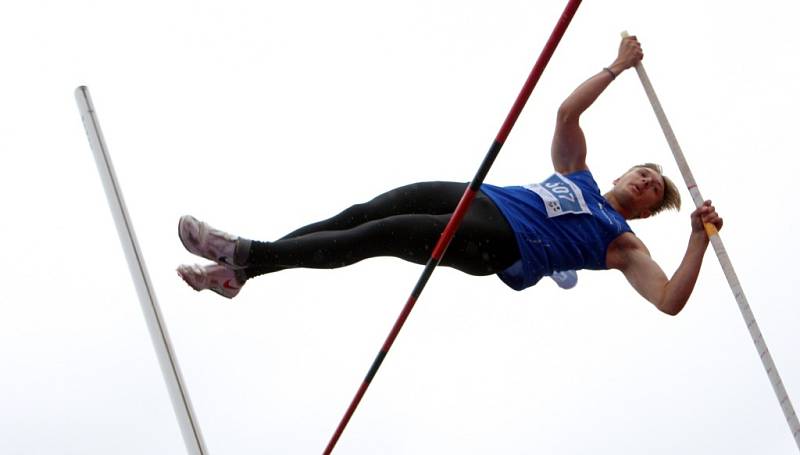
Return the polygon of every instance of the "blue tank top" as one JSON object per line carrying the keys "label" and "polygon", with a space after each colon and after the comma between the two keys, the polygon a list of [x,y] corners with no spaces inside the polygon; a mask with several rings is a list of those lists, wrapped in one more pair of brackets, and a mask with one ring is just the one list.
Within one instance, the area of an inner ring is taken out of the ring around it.
{"label": "blue tank top", "polygon": [[558,271],[586,269],[599,270],[607,269],[606,254],[609,244],[621,234],[632,231],[622,216],[607,202],[590,172],[586,170],[573,173],[564,176],[557,173],[540,184],[504,187],[482,184],[481,191],[492,200],[507,220],[515,233],[521,259],[504,271],[498,273],[498,277],[512,289],[521,290],[534,285],[543,277]]}

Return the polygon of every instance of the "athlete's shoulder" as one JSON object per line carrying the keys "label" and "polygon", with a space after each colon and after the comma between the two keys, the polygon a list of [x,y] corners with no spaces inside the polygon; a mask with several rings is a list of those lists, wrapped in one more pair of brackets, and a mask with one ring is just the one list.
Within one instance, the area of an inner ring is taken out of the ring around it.
{"label": "athlete's shoulder", "polygon": [[560,174],[564,177],[577,184],[586,190],[587,189],[600,194],[600,190],[599,186],[595,180],[593,175],[587,167],[586,169],[579,170],[566,174]]}
{"label": "athlete's shoulder", "polygon": [[588,168],[584,168],[586,169],[577,170],[567,173],[559,173],[568,178],[589,178],[594,180],[592,172]]}
{"label": "athlete's shoulder", "polygon": [[606,263],[609,268],[618,269],[624,269],[627,264],[631,254],[643,253],[649,256],[649,251],[643,241],[631,232],[624,232],[614,239],[608,246],[606,258]]}

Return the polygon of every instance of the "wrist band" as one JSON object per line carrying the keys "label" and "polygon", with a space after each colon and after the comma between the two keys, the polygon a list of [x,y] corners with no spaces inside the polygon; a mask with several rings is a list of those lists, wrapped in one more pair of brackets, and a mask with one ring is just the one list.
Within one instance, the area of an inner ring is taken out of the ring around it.
{"label": "wrist band", "polygon": [[615,79],[617,75],[611,70],[607,67],[606,67],[602,69],[605,71],[606,71],[612,76],[612,80],[614,80]]}

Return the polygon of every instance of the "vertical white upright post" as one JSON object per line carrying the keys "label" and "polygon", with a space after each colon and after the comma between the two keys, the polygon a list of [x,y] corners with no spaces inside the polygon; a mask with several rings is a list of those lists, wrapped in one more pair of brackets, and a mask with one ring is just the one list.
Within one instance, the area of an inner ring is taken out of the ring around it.
{"label": "vertical white upright post", "polygon": [[106,194],[144,315],[180,428],[189,455],[206,455],[207,451],[174,353],[137,240],[116,177],[87,87],[81,86],[76,89],[75,94],[81,116]]}
{"label": "vertical white upright post", "polygon": [[[742,315],[780,405],[798,449],[800,449],[800,423],[767,346],[762,334],[739,281],[727,252],[714,225],[706,224],[705,228]],[[702,205],[704,201],[683,153],[650,81],[640,61],[635,68],[649,100],[675,158],[681,173],[696,206]],[[628,36],[627,32],[622,32],[623,39]]]}

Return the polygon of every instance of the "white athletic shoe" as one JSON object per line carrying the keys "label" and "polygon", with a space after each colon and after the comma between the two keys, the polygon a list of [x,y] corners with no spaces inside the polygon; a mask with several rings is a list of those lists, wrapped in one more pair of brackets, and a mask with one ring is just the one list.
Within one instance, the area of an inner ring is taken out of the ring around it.
{"label": "white athletic shoe", "polygon": [[557,285],[563,289],[570,289],[576,286],[578,277],[576,271],[572,270],[566,271],[558,271],[553,273],[550,277],[552,279],[556,282]]}
{"label": "white athletic shoe", "polygon": [[200,291],[206,289],[213,291],[222,296],[230,299],[236,296],[244,284],[239,282],[235,271],[227,267],[221,265],[213,264],[203,266],[196,264],[192,265],[182,265],[177,268],[178,275],[191,287],[196,291]]}
{"label": "white athletic shoe", "polygon": [[210,260],[222,265],[226,265],[233,268],[241,268],[235,261],[236,247],[239,239],[238,237],[213,228],[205,222],[202,222],[189,215],[185,215],[180,218],[178,228],[179,238],[186,249],[191,253]]}

